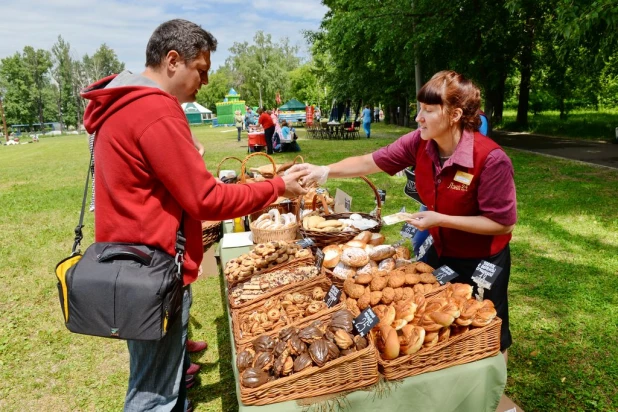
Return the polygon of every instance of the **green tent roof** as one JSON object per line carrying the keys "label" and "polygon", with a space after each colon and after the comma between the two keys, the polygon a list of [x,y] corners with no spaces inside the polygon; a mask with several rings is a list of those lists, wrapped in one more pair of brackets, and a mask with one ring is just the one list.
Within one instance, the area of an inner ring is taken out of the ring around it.
{"label": "green tent roof", "polygon": [[279,110],[288,111],[301,110],[305,110],[305,104],[301,103],[301,102],[294,98],[293,98],[287,102],[283,105],[279,107]]}

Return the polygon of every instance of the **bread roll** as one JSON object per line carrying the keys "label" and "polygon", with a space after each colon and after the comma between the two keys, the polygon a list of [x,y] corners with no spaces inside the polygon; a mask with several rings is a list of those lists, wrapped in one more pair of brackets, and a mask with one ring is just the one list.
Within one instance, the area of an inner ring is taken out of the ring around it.
{"label": "bread roll", "polygon": [[375,246],[380,245],[381,245],[385,242],[385,238],[384,235],[377,233],[372,233],[371,238],[368,243]]}
{"label": "bread roll", "polygon": [[356,270],[346,265],[342,262],[340,261],[333,269],[333,275],[338,278],[344,280],[348,278],[351,278],[356,274]]}
{"label": "bread roll", "polygon": [[374,269],[377,269],[378,266],[376,262],[370,260],[367,264],[357,270],[357,273],[362,275],[363,274],[373,274]]}
{"label": "bread roll", "polygon": [[405,246],[404,247],[403,245],[396,248],[396,256],[398,259],[402,259],[409,260],[411,256],[410,250]]}
{"label": "bread roll", "polygon": [[344,250],[341,255],[341,262],[351,267],[358,268],[365,266],[369,261],[369,257],[363,249],[354,247],[351,247]]}
{"label": "bread roll", "polygon": [[330,269],[334,268],[338,264],[340,260],[341,254],[342,253],[338,245],[330,245],[323,248],[324,257],[323,266]]}
{"label": "bread roll", "polygon": [[383,260],[378,264],[378,268],[379,270],[388,271],[395,269],[395,262],[392,258],[388,258]]}
{"label": "bread roll", "polygon": [[[375,246],[371,251],[369,258],[375,261],[381,261],[388,258],[392,257],[396,253],[395,248],[389,245],[381,245],[379,246]],[[393,259],[393,269],[395,263]]]}
{"label": "bread roll", "polygon": [[355,239],[353,240],[359,240],[365,243],[369,243],[372,237],[372,233],[368,231],[363,231],[353,238]]}
{"label": "bread roll", "polygon": [[346,243],[345,246],[348,246],[358,248],[363,248],[366,246],[366,242],[364,242],[360,240],[351,240]]}

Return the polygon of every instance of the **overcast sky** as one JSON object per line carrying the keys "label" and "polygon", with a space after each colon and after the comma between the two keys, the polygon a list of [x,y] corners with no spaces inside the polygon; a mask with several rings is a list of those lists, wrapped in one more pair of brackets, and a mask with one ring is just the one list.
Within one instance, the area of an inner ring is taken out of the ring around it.
{"label": "overcast sky", "polygon": [[212,56],[213,71],[224,63],[229,54],[228,50],[235,42],[252,41],[256,31],[261,30],[272,35],[275,41],[285,37],[290,39],[291,44],[300,46],[303,54],[307,55],[307,46],[300,31],[317,29],[327,9],[319,0],[206,0],[202,1],[182,0],[0,0],[0,59],[23,50],[25,45],[50,50],[59,34],[70,43],[74,56],[80,58],[85,54],[92,55],[101,44],[105,43],[114,50],[127,69],[137,72],[143,70],[145,59],[145,48],[152,31],[161,23],[172,18],[182,18],[195,22],[212,33],[218,39],[218,49]]}

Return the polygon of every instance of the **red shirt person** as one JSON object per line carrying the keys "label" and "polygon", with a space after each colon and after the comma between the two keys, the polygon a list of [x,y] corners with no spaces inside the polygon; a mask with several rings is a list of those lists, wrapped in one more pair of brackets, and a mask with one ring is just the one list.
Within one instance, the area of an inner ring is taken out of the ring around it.
{"label": "red shirt person", "polygon": [[273,137],[275,130],[275,126],[273,121],[271,117],[263,108],[258,108],[258,115],[259,113],[258,123],[263,127],[264,131],[267,148],[267,154],[273,154]]}
{"label": "red shirt person", "polygon": [[485,260],[503,269],[489,291],[484,291],[484,297],[492,300],[502,321],[501,348],[504,352],[512,343],[509,327],[507,291],[511,265],[509,243],[516,220],[516,200],[512,165],[506,153],[496,144],[476,131],[480,124],[480,91],[471,81],[452,71],[444,71],[436,74],[419,92],[417,97],[422,106],[416,119],[420,126],[418,130],[403,136],[394,143],[371,154],[348,158],[328,166],[296,165],[290,171],[307,170],[311,173],[304,179],[323,183],[328,178],[354,177],[384,171],[392,175],[410,166],[415,167],[417,189],[423,203],[428,207],[427,211],[411,214],[409,223],[422,230],[429,229],[434,239],[427,262],[434,267],[447,265],[460,275],[455,281],[475,286],[471,278],[480,260]]}

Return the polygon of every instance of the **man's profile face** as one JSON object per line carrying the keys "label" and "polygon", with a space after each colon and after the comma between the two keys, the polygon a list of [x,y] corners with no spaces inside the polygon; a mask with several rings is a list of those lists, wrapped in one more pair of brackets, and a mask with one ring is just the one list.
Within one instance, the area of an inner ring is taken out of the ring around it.
{"label": "man's profile face", "polygon": [[178,98],[180,103],[195,102],[197,94],[202,85],[208,85],[208,72],[211,66],[210,50],[201,53],[193,60],[189,62],[182,60],[175,62],[172,79],[172,87],[171,94]]}

